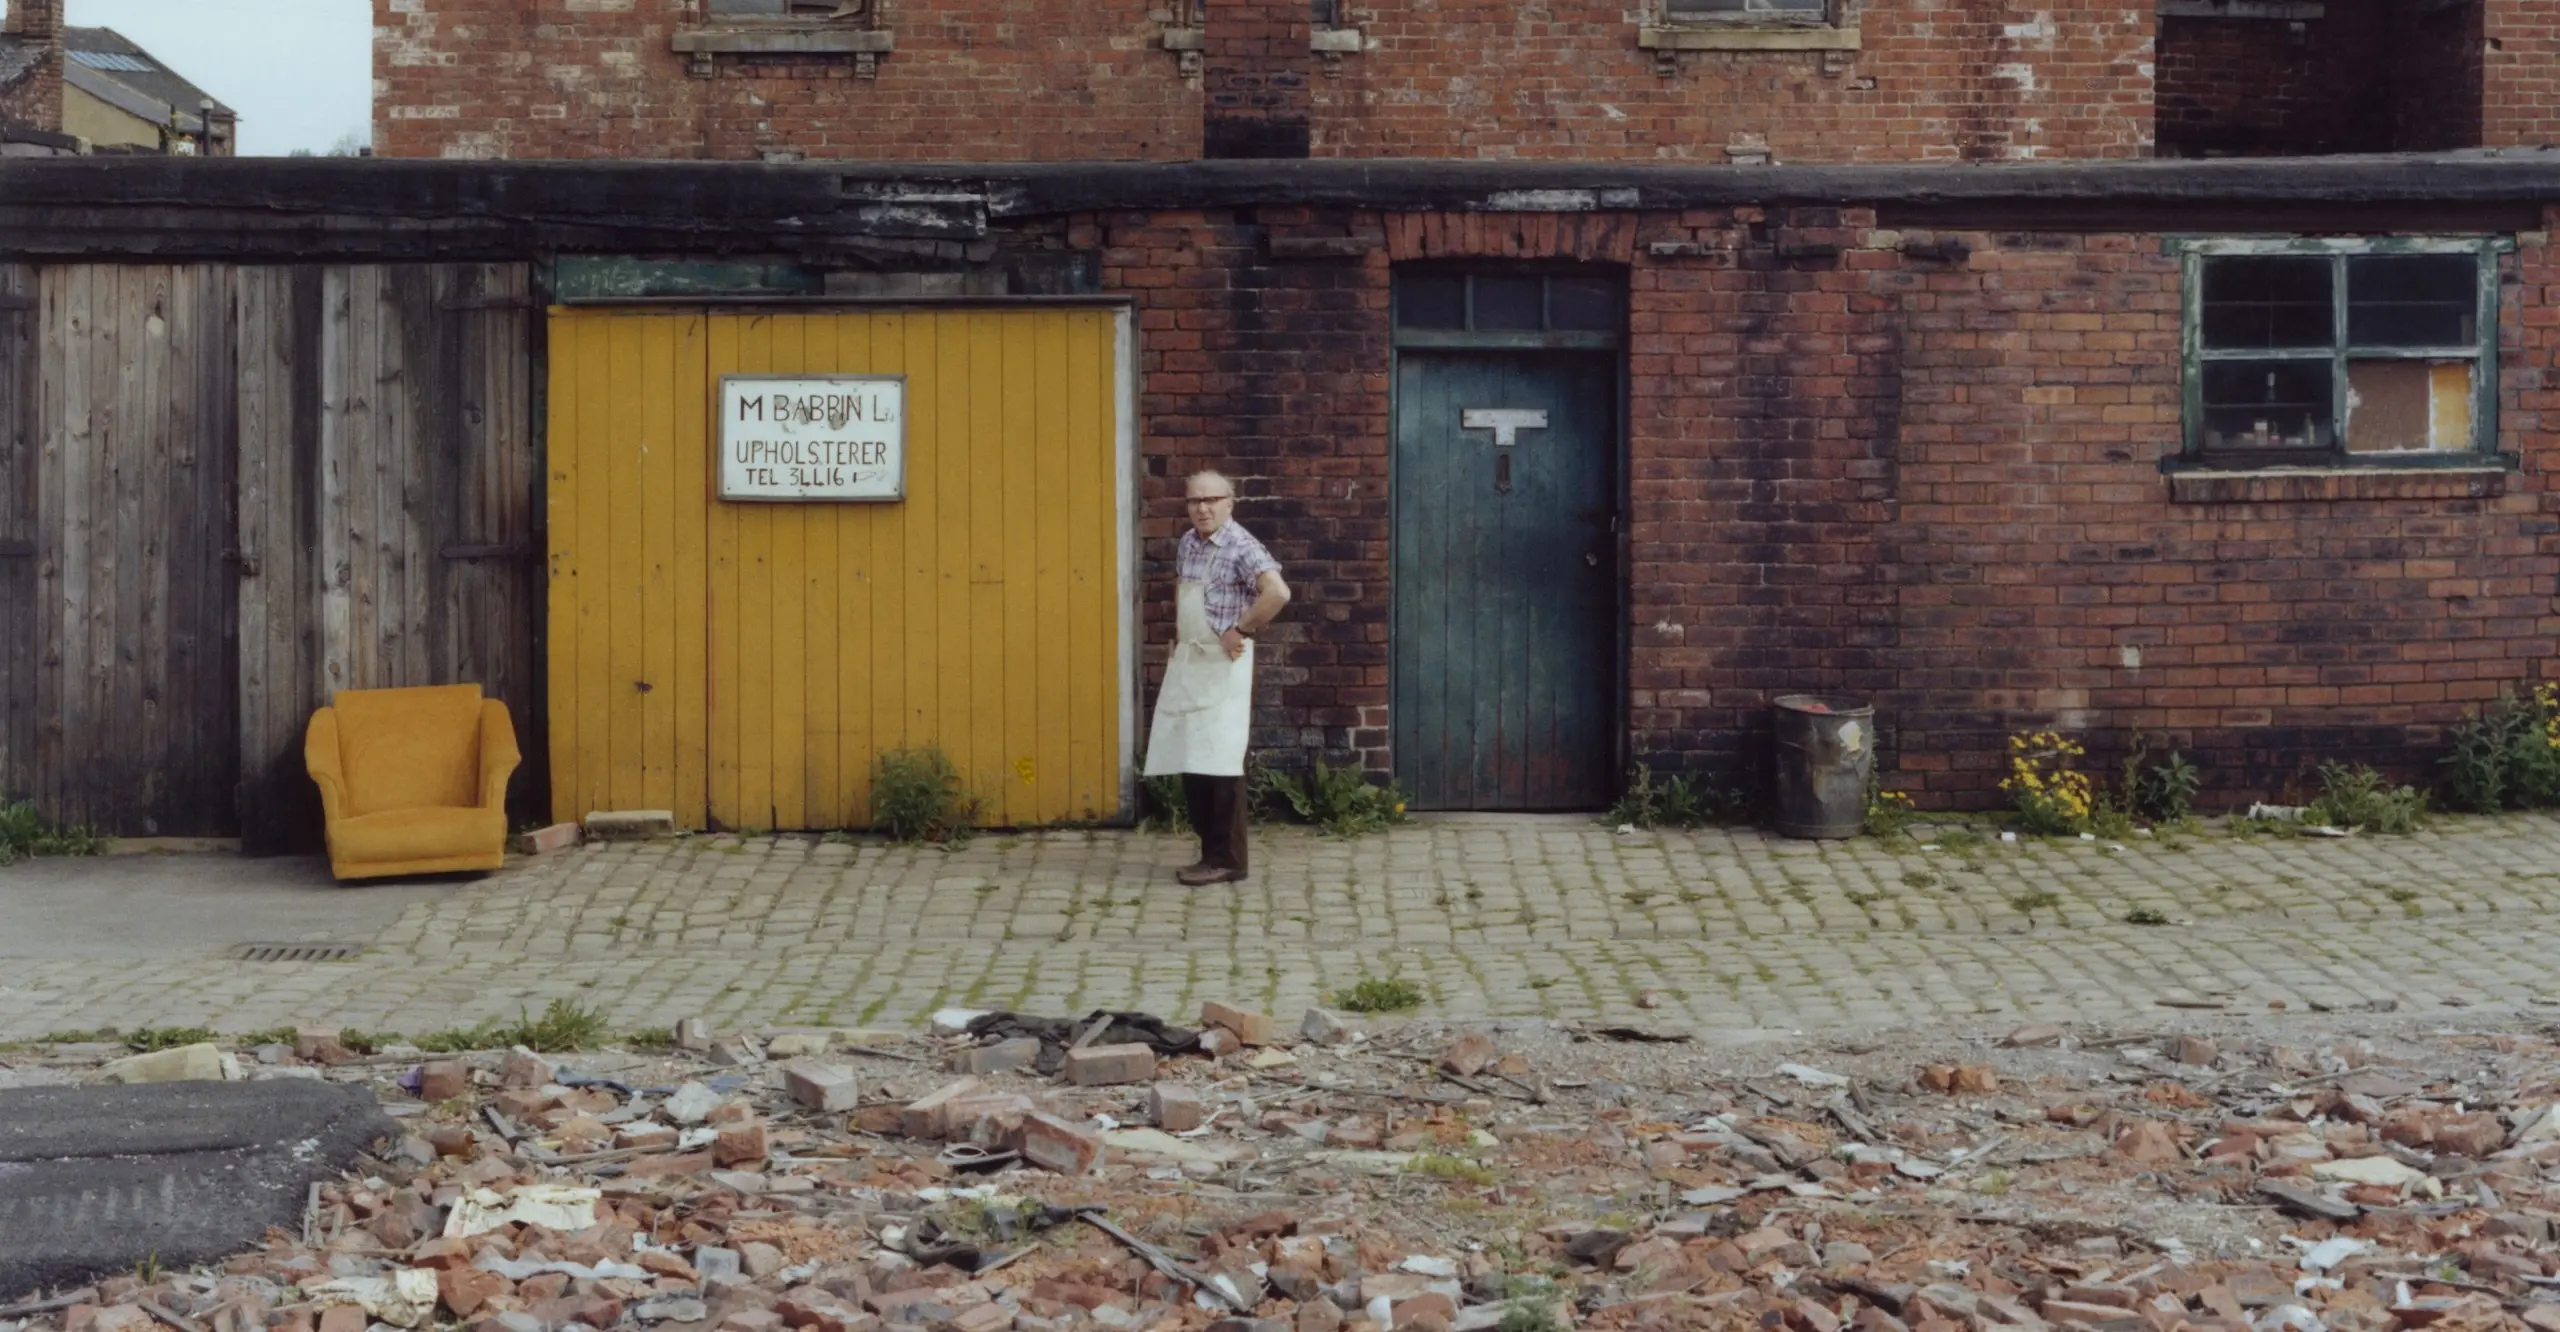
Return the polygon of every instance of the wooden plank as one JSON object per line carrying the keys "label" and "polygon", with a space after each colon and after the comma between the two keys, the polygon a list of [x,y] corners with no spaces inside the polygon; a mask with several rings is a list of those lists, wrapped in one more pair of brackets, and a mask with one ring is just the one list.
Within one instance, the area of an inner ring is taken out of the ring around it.
{"label": "wooden plank", "polygon": [[[47,268],[39,275],[43,313],[40,335],[39,499],[38,744],[32,792],[46,816],[61,820],[70,805],[65,782],[68,713],[85,658],[85,638],[75,642],[69,631],[74,600],[85,601],[86,560],[74,558],[74,523],[86,520],[85,419],[89,403],[89,362],[85,350],[91,270],[83,265]],[[74,428],[83,436],[75,448]]]}
{"label": "wooden plank", "polygon": [[[827,570],[834,607],[832,660],[817,679],[832,679],[835,722],[831,751],[837,785],[828,820],[840,826],[855,826],[866,821],[873,734],[872,613],[879,582],[871,576],[872,552],[882,533],[893,524],[895,516],[877,511],[877,506],[842,506],[832,566]],[[837,365],[849,373],[882,374],[880,343],[889,322],[887,317],[865,314],[835,318]]]}
{"label": "wooden plank", "polygon": [[938,688],[930,736],[951,758],[967,780],[985,769],[971,742],[981,663],[972,659],[973,641],[969,588],[971,391],[968,363],[971,348],[972,316],[957,312],[937,315],[933,379],[927,391],[936,399],[936,423],[927,452],[916,460],[933,478],[932,492],[909,500],[930,524],[937,617],[931,645]]}
{"label": "wooden plank", "polygon": [[[850,822],[843,810],[838,737],[847,700],[825,685],[835,672],[839,649],[839,608],[835,587],[840,537],[847,525],[867,522],[866,505],[817,504],[789,506],[798,512],[801,544],[796,564],[786,571],[800,610],[800,648],[791,661],[804,720],[797,729],[801,775],[800,807],[786,827],[842,828]],[[833,374],[847,371],[841,331],[849,321],[841,316],[812,315],[802,318],[799,369],[802,373]]]}
{"label": "wooden plank", "polygon": [[189,659],[171,669],[193,687],[184,730],[197,753],[196,778],[187,809],[198,827],[219,829],[208,837],[238,834],[236,795],[243,757],[237,745],[238,540],[233,500],[237,483],[237,334],[230,297],[230,269],[200,264],[192,269],[200,334],[196,342],[193,396],[204,416],[192,451],[195,491],[188,506],[200,517],[202,543],[184,636]]}
{"label": "wooden plank", "polygon": [[963,598],[967,617],[966,654],[971,664],[973,685],[962,729],[947,743],[963,764],[974,791],[987,801],[989,820],[1002,820],[1012,783],[1006,737],[1004,541],[1004,375],[1004,314],[977,311],[966,318],[966,371],[960,377],[969,397],[969,425],[959,452],[967,479],[962,488],[958,595]]}
{"label": "wooden plank", "polygon": [[[707,663],[706,706],[709,822],[734,823],[743,795],[741,694],[745,687],[745,669],[741,659],[739,506],[719,501],[707,484],[706,537],[709,570],[705,628]],[[740,333],[744,320],[730,316],[714,316],[706,320],[706,392],[715,395],[722,375],[738,371],[741,356]],[[717,445],[714,434],[706,450]]]}
{"label": "wooden plank", "polygon": [[[532,275],[526,264],[502,264],[481,269],[481,288],[490,306],[469,319],[465,353],[484,394],[474,453],[480,461],[483,534],[533,553],[541,549],[540,473],[530,380],[534,360],[535,314],[531,306]],[[489,632],[503,637],[484,650],[491,692],[508,704],[525,760],[514,779],[510,795],[510,821],[531,823],[548,810],[546,719],[540,696],[543,667],[542,566],[535,558],[518,558],[490,568],[493,606],[501,608]],[[457,602],[448,613],[474,620],[467,602]]]}
{"label": "wooden plank", "polygon": [[107,427],[98,432],[91,556],[98,566],[89,624],[91,674],[82,734],[87,773],[79,820],[96,826],[111,823],[124,791],[112,757],[123,752],[137,699],[131,687],[129,644],[134,643],[146,555],[128,539],[140,530],[139,458],[145,435],[146,309],[153,272],[139,266],[114,268],[101,282],[112,293],[100,315],[101,337],[92,343],[97,373],[109,391]]}
{"label": "wooden plank", "polygon": [[36,270],[24,265],[0,264],[0,339],[0,541],[12,553],[0,555],[0,623],[12,628],[0,641],[0,801],[12,801],[32,795],[36,772],[37,681],[39,668],[37,522],[38,451],[41,426],[37,353],[38,299]]}
{"label": "wooden plank", "polygon": [[321,392],[316,527],[319,594],[319,693],[324,701],[340,689],[361,685],[355,656],[355,547],[361,535],[353,526],[353,475],[366,408],[354,389],[359,374],[354,303],[355,270],[343,265],[323,269],[323,310],[320,334]]}
{"label": "wooden plank", "polygon": [[173,814],[192,776],[173,739],[167,716],[173,703],[169,667],[179,648],[172,618],[183,611],[184,574],[173,580],[173,564],[193,554],[201,525],[181,500],[193,489],[177,475],[187,441],[197,429],[196,404],[189,399],[193,312],[188,267],[154,267],[138,271],[146,279],[138,398],[130,404],[129,427],[139,421],[137,448],[126,451],[124,488],[137,514],[133,526],[118,533],[120,544],[141,555],[128,569],[133,605],[124,618],[139,631],[127,639],[119,665],[119,697],[134,700],[121,720],[124,734],[110,761],[139,768],[128,808],[117,811],[116,822],[155,835],[175,831]]}
{"label": "wooden plank", "polygon": [[[861,600],[864,619],[847,655],[860,658],[866,707],[866,725],[852,754],[857,786],[850,813],[857,823],[871,821],[871,779],[879,753],[906,744],[913,690],[906,670],[912,581],[908,573],[908,525],[902,518],[871,524]],[[872,319],[870,367],[879,374],[908,374],[907,418],[909,504],[913,504],[914,447],[920,428],[915,415],[918,400],[910,357],[918,324],[928,317],[886,312]]]}
{"label": "wooden plank", "polygon": [[310,599],[303,584],[295,465],[296,373],[302,348],[296,345],[292,270],[263,267],[236,269],[232,278],[237,334],[237,533],[241,563],[237,606],[239,758],[243,770],[237,799],[243,849],[255,854],[305,848],[309,830],[290,817],[296,785],[309,785],[298,759],[298,741],[310,708],[307,678],[299,668],[293,631]]}
{"label": "wooden plank", "polygon": [[678,434],[685,428],[676,408],[681,320],[653,317],[630,321],[639,340],[640,380],[632,386],[640,403],[640,453],[634,464],[638,473],[642,638],[638,680],[648,688],[637,697],[641,705],[639,807],[676,809],[677,717],[684,693],[677,661],[681,636],[676,586],[676,525],[683,520],[677,505]]}
{"label": "wooden plank", "polygon": [[[802,578],[806,560],[806,531],[810,504],[761,505],[769,537],[762,580],[770,600],[771,660],[774,666],[770,694],[772,710],[768,767],[772,781],[770,812],[759,826],[774,828],[807,827],[806,755],[809,724],[805,666],[807,637]],[[811,366],[806,344],[810,316],[789,314],[770,320],[771,350],[765,364],[768,373],[806,373]]]}
{"label": "wooden plank", "polygon": [[1057,314],[1014,315],[997,321],[1002,369],[994,385],[1001,400],[1000,433],[987,450],[994,464],[987,474],[999,478],[994,504],[998,514],[991,533],[999,582],[994,627],[1004,668],[997,779],[1002,796],[999,813],[1006,824],[1024,825],[1043,820],[1038,794],[1042,729],[1038,706],[1038,562],[1036,542],[1038,405],[1036,395],[1041,331],[1060,322]]}
{"label": "wooden plank", "polygon": [[[774,686],[778,668],[774,640],[773,554],[775,505],[750,503],[732,505],[738,530],[738,586],[736,630],[741,649],[738,696],[740,778],[737,804],[728,816],[732,826],[765,829],[774,827]],[[749,373],[768,373],[774,362],[774,318],[754,316],[745,318],[739,336],[739,370]]]}
{"label": "wooden plank", "polygon": [[612,649],[616,539],[618,532],[610,508],[615,452],[612,434],[612,322],[600,321],[579,340],[578,475],[574,493],[582,556],[576,631],[582,683],[576,701],[582,763],[579,818],[589,811],[614,809],[614,692],[631,689],[628,678],[618,678]]}
{"label": "wooden plank", "polygon": [[[1113,404],[1107,326],[1096,316],[1083,320],[1084,335],[1071,337],[1068,350],[1067,415],[1075,435],[1069,445],[1073,463],[1067,487],[1071,546],[1067,577],[1070,647],[1067,654],[1071,694],[1069,758],[1080,786],[1089,788],[1079,801],[1087,816],[1117,807],[1117,756],[1110,740],[1116,729],[1116,617],[1111,613],[1117,538],[1111,518],[1114,502],[1110,473]],[[1109,770],[1107,782],[1094,775]]]}
{"label": "wooden plank", "polygon": [[546,707],[550,758],[549,809],[554,821],[576,820],[584,814],[587,771],[580,703],[588,687],[580,631],[583,602],[583,534],[577,523],[577,493],[584,480],[582,370],[595,317],[564,312],[551,318],[548,331],[548,458],[544,469],[547,639]]}
{"label": "wooden plank", "polygon": [[674,653],[673,807],[684,826],[702,827],[709,808],[710,739],[708,657],[710,651],[708,549],[713,500],[710,422],[712,385],[708,373],[707,322],[692,314],[671,322],[669,376],[674,388],[675,449],[670,498],[674,575],[672,585]]}
{"label": "wooden plank", "polygon": [[1040,320],[1033,342],[1030,382],[1036,408],[1030,445],[1032,460],[1021,475],[1031,493],[1030,521],[1018,530],[1028,553],[1033,583],[1029,655],[1037,665],[1032,704],[1037,720],[1036,804],[1043,811],[1075,809],[1082,775],[1068,756],[1074,753],[1075,715],[1070,671],[1055,669],[1072,649],[1071,603],[1074,597],[1070,549],[1077,516],[1051,498],[1068,494],[1073,463],[1069,450],[1079,431],[1066,413],[1069,340],[1087,332],[1072,315],[1061,315]]}
{"label": "wooden plank", "polygon": [[939,659],[939,620],[950,612],[937,576],[939,552],[931,516],[942,485],[935,467],[946,411],[935,390],[943,323],[952,316],[938,312],[920,312],[908,317],[906,331],[908,435],[907,521],[902,524],[902,552],[905,571],[901,641],[904,656],[896,669],[904,682],[904,702],[895,747],[916,747],[941,741],[942,695],[960,688],[960,681],[935,669]]}
{"label": "wooden plank", "polygon": [[608,629],[603,642],[610,664],[605,723],[609,740],[609,809],[646,809],[644,747],[648,691],[652,686],[644,654],[648,617],[645,569],[652,545],[640,478],[651,442],[644,407],[643,319],[621,319],[610,326],[605,372],[610,383],[604,520],[611,530],[609,593],[604,603]]}

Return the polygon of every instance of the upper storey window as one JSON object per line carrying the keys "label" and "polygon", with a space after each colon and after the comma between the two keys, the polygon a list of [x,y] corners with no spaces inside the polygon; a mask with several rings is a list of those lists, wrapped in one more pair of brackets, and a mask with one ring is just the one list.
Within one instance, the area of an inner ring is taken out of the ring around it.
{"label": "upper storey window", "polygon": [[1827,24],[1834,19],[1830,0],[1663,0],[1666,21],[1676,24],[1716,24],[1760,26]]}

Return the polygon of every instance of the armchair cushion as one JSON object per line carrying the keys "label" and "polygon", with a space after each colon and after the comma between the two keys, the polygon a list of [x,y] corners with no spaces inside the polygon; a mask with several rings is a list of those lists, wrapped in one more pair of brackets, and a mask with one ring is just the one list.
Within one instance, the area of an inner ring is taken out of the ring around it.
{"label": "armchair cushion", "polygon": [[[420,807],[385,811],[341,820],[328,827],[332,861],[369,868],[433,861],[446,868],[497,868],[502,862],[507,829],[504,813],[473,807]],[[485,859],[486,865],[443,865],[451,860],[475,858]]]}
{"label": "armchair cushion", "polygon": [[340,691],[335,697],[341,770],[352,817],[422,807],[469,807],[481,804],[480,752],[482,695],[476,684],[414,688]]}

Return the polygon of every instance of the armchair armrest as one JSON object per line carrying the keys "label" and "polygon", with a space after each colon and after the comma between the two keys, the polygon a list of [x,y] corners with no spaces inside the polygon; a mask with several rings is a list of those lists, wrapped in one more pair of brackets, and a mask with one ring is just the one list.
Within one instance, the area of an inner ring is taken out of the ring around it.
{"label": "armchair armrest", "polygon": [[324,706],[314,712],[307,727],[304,754],[307,771],[320,790],[326,819],[333,823],[345,816],[348,801],[341,763],[336,712],[332,707]]}
{"label": "armchair armrest", "polygon": [[503,812],[510,775],[521,764],[521,754],[506,704],[498,699],[484,699],[481,706],[479,747],[481,779],[480,807]]}

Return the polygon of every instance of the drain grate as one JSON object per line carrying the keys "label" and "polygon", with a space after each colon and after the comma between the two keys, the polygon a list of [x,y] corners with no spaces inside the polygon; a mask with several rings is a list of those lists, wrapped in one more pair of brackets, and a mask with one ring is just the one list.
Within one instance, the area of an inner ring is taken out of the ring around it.
{"label": "drain grate", "polygon": [[349,943],[306,942],[302,943],[257,943],[237,945],[231,952],[233,959],[252,962],[310,962],[343,960],[355,957],[361,950],[360,945]]}

